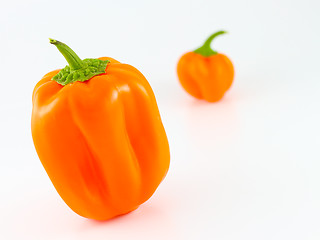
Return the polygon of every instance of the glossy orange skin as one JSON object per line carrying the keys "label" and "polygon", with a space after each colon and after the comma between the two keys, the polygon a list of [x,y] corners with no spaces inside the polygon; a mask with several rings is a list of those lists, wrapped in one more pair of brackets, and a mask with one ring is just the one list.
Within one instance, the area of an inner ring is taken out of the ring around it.
{"label": "glossy orange skin", "polygon": [[214,102],[218,101],[223,97],[225,93],[230,87],[233,81],[234,75],[234,70],[232,62],[230,61],[228,57],[220,53],[206,57],[194,52],[188,52],[181,57],[178,63],[177,70],[179,80],[184,89],[191,95],[199,99],[203,99],[209,102]]}
{"label": "glossy orange skin", "polygon": [[44,76],[35,87],[33,94],[32,133],[35,147],[39,157],[47,173],[60,196],[73,211],[84,217],[99,220],[106,220],[131,211],[150,198],[168,171],[170,158],[168,140],[161,121],[156,101],[152,89],[143,75],[136,69],[129,65],[120,63],[114,59],[105,57],[99,59],[112,61],[106,66],[106,74],[98,75],[85,82],[76,82],[63,86],[50,79],[60,71],[58,70],[51,72]]}

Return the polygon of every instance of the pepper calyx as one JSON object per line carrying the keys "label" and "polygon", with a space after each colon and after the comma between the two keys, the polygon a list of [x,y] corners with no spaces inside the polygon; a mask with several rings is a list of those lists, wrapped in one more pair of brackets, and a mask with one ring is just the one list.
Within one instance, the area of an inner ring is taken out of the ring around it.
{"label": "pepper calyx", "polygon": [[66,67],[59,71],[59,73],[55,75],[52,79],[63,86],[78,81],[83,82],[88,80],[97,75],[105,73],[107,65],[110,61],[108,60],[104,60],[88,58],[83,60],[81,60],[75,52],[69,47],[65,44],[59,41],[49,38],[51,44],[55,45],[64,57],[69,64]]}
{"label": "pepper calyx", "polygon": [[77,81],[83,82],[88,80],[97,75],[105,73],[106,68],[107,64],[111,61],[107,60],[105,60],[93,59],[90,58],[82,60],[83,66],[79,69],[72,69],[67,65],[65,68],[61,69],[59,73],[55,75],[52,79],[53,80],[60,84],[64,86],[70,83]]}

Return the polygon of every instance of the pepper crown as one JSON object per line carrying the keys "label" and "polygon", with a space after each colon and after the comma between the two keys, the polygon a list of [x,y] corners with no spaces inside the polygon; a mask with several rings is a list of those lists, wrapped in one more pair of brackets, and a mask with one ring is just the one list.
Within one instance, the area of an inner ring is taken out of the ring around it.
{"label": "pepper crown", "polygon": [[225,31],[218,31],[210,36],[201,47],[195,50],[194,51],[194,52],[202,55],[206,57],[217,54],[218,52],[213,50],[210,46],[213,39],[218,36],[223,34],[228,33]]}
{"label": "pepper crown", "polygon": [[81,60],[74,51],[65,44],[56,40],[49,38],[51,44],[55,45],[65,58],[69,64],[51,79],[64,86],[70,83],[77,81],[83,82],[88,80],[97,75],[105,73],[106,66],[111,61],[107,60],[92,59],[90,58]]}

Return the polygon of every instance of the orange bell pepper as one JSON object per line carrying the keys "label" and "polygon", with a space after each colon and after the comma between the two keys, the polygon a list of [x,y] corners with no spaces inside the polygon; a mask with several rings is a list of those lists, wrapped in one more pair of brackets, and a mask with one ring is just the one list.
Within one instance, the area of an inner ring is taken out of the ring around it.
{"label": "orange bell pepper", "polygon": [[50,39],[50,43],[54,44],[64,56],[70,65],[63,69],[52,71],[44,76],[35,87],[33,93],[32,134],[35,147],[41,161],[56,190],[68,206],[75,212],[84,217],[99,220],[106,220],[131,211],[150,198],[168,171],[170,158],[168,140],[161,121],[155,97],[149,84],[145,78],[136,68],[108,57],[81,60],[68,46],[58,41]]}
{"label": "orange bell pepper", "polygon": [[177,68],[178,77],[181,84],[188,93],[196,98],[206,100],[210,102],[214,102],[219,101],[230,87],[233,81],[234,75],[234,69],[232,63],[228,57],[211,49],[210,45],[213,39],[217,36],[226,33],[223,31],[219,31],[210,36],[201,47],[192,52],[188,52],[181,57],[178,63]]}

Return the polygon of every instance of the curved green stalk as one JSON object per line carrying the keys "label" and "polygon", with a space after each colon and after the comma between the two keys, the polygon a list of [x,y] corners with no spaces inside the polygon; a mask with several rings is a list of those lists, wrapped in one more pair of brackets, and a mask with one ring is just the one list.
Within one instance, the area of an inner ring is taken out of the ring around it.
{"label": "curved green stalk", "polygon": [[217,54],[218,53],[211,48],[211,43],[213,40],[215,38],[220,35],[227,33],[226,31],[218,31],[210,36],[201,47],[195,50],[194,52],[202,55],[206,57]]}

